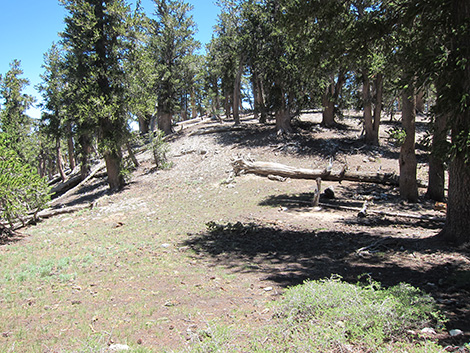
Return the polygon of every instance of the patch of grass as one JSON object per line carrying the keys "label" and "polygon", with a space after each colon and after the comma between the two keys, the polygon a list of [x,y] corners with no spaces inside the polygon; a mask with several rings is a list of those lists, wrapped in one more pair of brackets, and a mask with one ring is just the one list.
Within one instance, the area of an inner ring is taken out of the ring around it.
{"label": "patch of grass", "polygon": [[[307,281],[302,285],[289,288],[281,300],[273,304],[276,312],[274,323],[251,335],[249,351],[256,352],[330,352],[334,351],[405,352],[440,352],[443,348],[430,341],[409,342],[408,330],[426,327],[431,325],[442,328],[444,321],[437,309],[433,299],[416,288],[404,283],[387,289],[383,288],[377,282],[371,282],[367,285],[345,283],[338,277],[317,281]],[[199,342],[190,350],[194,352],[229,352],[247,348],[237,346],[234,337],[238,334],[233,327],[217,327],[205,330],[206,335],[198,336]]]}

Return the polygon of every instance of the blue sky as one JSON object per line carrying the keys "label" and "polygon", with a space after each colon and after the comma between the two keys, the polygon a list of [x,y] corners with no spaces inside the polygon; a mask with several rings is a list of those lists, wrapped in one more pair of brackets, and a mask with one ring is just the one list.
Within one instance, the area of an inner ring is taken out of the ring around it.
{"label": "blue sky", "polygon": [[[9,69],[9,64],[15,59],[20,60],[24,73],[23,77],[29,79],[31,84],[25,92],[39,99],[39,95],[33,87],[41,81],[39,76],[42,72],[43,56],[49,49],[53,43],[59,40],[58,33],[65,29],[63,20],[67,14],[64,8],[60,5],[59,0],[0,0],[0,74],[5,74]],[[196,39],[204,44],[210,41],[214,24],[215,26],[219,8],[215,5],[213,0],[185,0],[194,6],[192,14],[198,28]],[[152,0],[141,0],[147,15],[152,16],[154,7]],[[32,109],[27,113],[35,118],[39,117],[38,109]]]}

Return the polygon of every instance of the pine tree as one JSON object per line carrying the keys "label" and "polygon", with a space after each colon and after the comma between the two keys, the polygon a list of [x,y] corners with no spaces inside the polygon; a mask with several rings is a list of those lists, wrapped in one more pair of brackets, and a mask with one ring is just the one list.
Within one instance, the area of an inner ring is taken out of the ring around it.
{"label": "pine tree", "polygon": [[10,65],[10,70],[4,76],[0,76],[0,97],[3,98],[2,109],[0,113],[0,131],[8,138],[11,148],[26,162],[33,164],[35,157],[32,143],[30,137],[32,125],[32,119],[25,113],[35,101],[33,97],[22,92],[29,84],[29,80],[25,78],[20,78],[23,73],[20,61],[14,60]]}
{"label": "pine tree", "polygon": [[158,128],[166,134],[172,133],[172,120],[174,115],[180,111],[180,105],[182,92],[184,88],[185,73],[190,72],[191,58],[200,44],[194,39],[195,28],[195,24],[190,13],[192,6],[179,0],[154,0],[156,11],[156,20],[151,20],[150,39],[149,47],[151,59],[155,65],[154,70],[156,79],[154,90],[157,95],[158,123]]}
{"label": "pine tree", "polygon": [[66,28],[62,36],[64,45],[69,54],[70,61],[68,69],[73,82],[74,93],[72,98],[77,109],[77,127],[87,129],[81,136],[82,140],[91,139],[90,131],[97,130],[99,152],[103,154],[106,163],[108,178],[108,183],[111,189],[120,189],[124,184],[121,147],[125,142],[128,134],[127,127],[127,109],[125,73],[123,64],[128,50],[128,42],[126,37],[128,9],[123,0],[61,0],[70,14],[65,20]]}

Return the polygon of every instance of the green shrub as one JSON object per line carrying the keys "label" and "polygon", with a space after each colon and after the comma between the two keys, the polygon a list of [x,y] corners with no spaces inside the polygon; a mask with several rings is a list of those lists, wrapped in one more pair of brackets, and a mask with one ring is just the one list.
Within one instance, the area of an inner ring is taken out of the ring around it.
{"label": "green shrub", "polygon": [[321,344],[322,349],[333,349],[332,345],[356,344],[377,348],[385,343],[404,336],[408,330],[421,328],[431,325],[441,325],[444,321],[440,315],[432,298],[413,286],[403,283],[387,289],[383,288],[377,282],[372,282],[365,286],[342,282],[337,276],[327,280],[315,281],[307,281],[303,285],[290,288],[286,292],[283,299],[278,308],[278,315],[285,320],[288,325],[290,334],[297,337],[316,337],[315,341]]}
{"label": "green shrub", "polygon": [[34,169],[22,161],[14,150],[9,147],[8,141],[2,133],[0,133],[0,218],[7,220],[11,225],[14,219],[24,216],[27,212],[40,209],[45,206],[49,198],[49,188],[45,179],[40,177]]}
{"label": "green shrub", "polygon": [[160,130],[156,130],[151,137],[150,147],[152,151],[154,157],[154,161],[157,169],[165,169],[171,167],[171,163],[168,162],[167,158],[167,154],[169,149],[168,145],[164,140],[164,133]]}

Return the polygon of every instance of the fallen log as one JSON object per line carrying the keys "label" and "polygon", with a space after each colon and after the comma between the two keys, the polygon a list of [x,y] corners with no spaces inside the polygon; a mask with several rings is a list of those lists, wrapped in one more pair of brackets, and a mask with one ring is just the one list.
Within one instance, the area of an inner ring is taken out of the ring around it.
{"label": "fallen log", "polygon": [[86,178],[77,185],[72,188],[57,198],[51,201],[49,204],[51,206],[58,203],[58,201],[64,198],[72,193],[83,185],[96,175],[99,172],[106,167],[105,162],[102,162],[98,164],[98,165]]}
{"label": "fallen log", "polygon": [[250,173],[263,176],[274,175],[296,179],[315,179],[320,178],[324,181],[352,181],[374,183],[399,186],[399,177],[393,173],[379,173],[359,172],[349,171],[344,167],[340,170],[333,170],[332,168],[316,169],[297,168],[277,163],[269,162],[254,162],[243,159],[237,159],[232,164],[235,175],[245,174]]}
{"label": "fallen log", "polygon": [[226,126],[228,127],[221,126],[223,127],[218,127],[203,129],[197,130],[192,132],[187,136],[199,135],[203,135],[207,134],[218,133],[236,131],[240,131],[245,129],[244,127],[240,126]]}
{"label": "fallen log", "polygon": [[320,207],[330,208],[348,211],[358,212],[358,217],[364,217],[368,215],[366,214],[371,214],[392,217],[407,218],[425,221],[439,222],[444,223],[446,218],[424,215],[414,214],[398,212],[392,212],[377,210],[367,209],[367,212],[360,216],[360,212],[364,212],[364,204],[362,208],[356,207],[346,206],[330,204],[326,203],[320,203]]}
{"label": "fallen log", "polygon": [[63,214],[72,213],[85,209],[89,209],[93,208],[94,203],[90,203],[88,204],[87,204],[72,206],[54,209],[51,208],[47,209],[41,211],[36,214],[36,218],[49,218],[58,215]]}
{"label": "fallen log", "polygon": [[81,180],[81,174],[77,174],[72,176],[64,182],[61,182],[51,188],[52,197],[54,198],[57,195],[74,187],[79,184]]}

